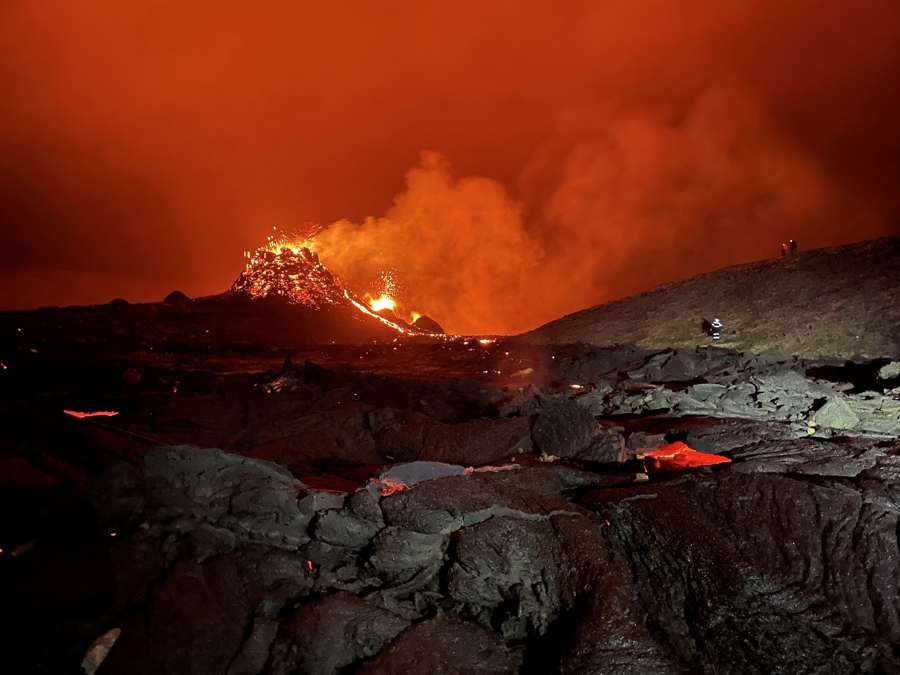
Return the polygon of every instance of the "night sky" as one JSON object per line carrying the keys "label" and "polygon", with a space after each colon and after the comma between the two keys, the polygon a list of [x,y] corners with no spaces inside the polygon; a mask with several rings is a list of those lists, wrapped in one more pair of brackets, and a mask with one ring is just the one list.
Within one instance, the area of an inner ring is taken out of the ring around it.
{"label": "night sky", "polygon": [[517,332],[590,305],[718,267],[777,255],[781,242],[794,237],[802,250],[900,232],[900,4],[893,0],[712,1],[614,0],[605,1],[349,2],[150,0],[2,0],[0,18],[0,309],[161,298],[176,287],[193,296],[225,291],[243,268],[243,252],[307,222],[331,224],[318,238],[321,259],[362,292],[384,270],[393,269],[403,284],[403,307],[427,313],[455,332]]}

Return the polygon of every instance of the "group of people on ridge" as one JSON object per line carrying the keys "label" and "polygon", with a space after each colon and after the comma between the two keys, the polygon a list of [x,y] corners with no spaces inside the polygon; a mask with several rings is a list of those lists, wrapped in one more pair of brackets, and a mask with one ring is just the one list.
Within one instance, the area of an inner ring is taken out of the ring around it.
{"label": "group of people on ridge", "polygon": [[781,248],[781,257],[786,257],[789,250],[792,257],[797,250],[797,244],[795,240],[791,239],[788,243],[782,243]]}
{"label": "group of people on ridge", "polygon": [[[714,340],[720,340],[723,325],[717,317],[711,324],[707,324],[709,327],[709,334],[711,334]],[[797,252],[797,244],[794,239],[790,239],[788,243],[782,243],[781,248],[781,257],[785,258],[788,254],[788,251],[792,257]]]}

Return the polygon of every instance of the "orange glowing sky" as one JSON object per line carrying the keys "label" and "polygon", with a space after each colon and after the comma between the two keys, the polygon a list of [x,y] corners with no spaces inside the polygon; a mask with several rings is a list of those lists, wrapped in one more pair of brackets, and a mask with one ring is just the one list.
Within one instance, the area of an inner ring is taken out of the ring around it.
{"label": "orange glowing sky", "polygon": [[242,251],[256,249],[271,233],[308,221],[332,225],[320,236],[322,261],[353,283],[364,284],[388,267],[398,270],[412,305],[454,331],[507,332],[525,330],[564,313],[690,274],[778,253],[781,241],[794,236],[804,249],[900,232],[900,5],[894,0],[772,0],[669,2],[663,0],[434,2],[426,0],[328,3],[146,0],[6,0],[0,11],[0,308],[160,298],[175,287],[194,295],[224,292],[242,270]]}

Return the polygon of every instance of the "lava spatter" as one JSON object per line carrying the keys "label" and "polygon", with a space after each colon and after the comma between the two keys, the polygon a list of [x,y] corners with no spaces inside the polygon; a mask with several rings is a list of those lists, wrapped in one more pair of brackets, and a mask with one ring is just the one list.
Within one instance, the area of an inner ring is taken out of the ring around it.
{"label": "lava spatter", "polygon": [[242,293],[254,298],[279,297],[290,303],[313,309],[341,308],[355,310],[374,318],[403,334],[411,333],[408,329],[372,311],[344,285],[340,277],[323,265],[315,252],[310,249],[308,240],[296,245],[282,240],[274,240],[252,253],[248,253],[249,260],[244,270],[232,286],[231,293]]}

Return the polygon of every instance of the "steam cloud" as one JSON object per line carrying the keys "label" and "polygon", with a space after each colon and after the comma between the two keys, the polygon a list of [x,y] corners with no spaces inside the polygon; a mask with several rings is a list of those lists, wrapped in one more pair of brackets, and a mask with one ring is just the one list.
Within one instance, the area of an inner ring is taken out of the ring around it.
{"label": "steam cloud", "polygon": [[[407,172],[407,188],[382,218],[369,217],[361,223],[339,220],[317,237],[316,246],[324,263],[340,272],[352,286],[363,287],[384,269],[395,268],[401,273],[406,289],[403,306],[436,316],[450,331],[464,333],[517,333],[576,310],[678,278],[739,262],[777,255],[780,242],[792,238],[809,241],[816,230],[856,211],[815,160],[777,133],[761,101],[730,82],[702,94],[682,120],[664,120],[657,115],[606,108],[574,111],[561,120],[556,133],[540,149],[522,175],[522,192],[533,201],[515,201],[502,184],[482,176],[454,178],[448,159],[434,152],[423,153],[421,165]],[[878,221],[860,221],[860,228],[877,231]]]}

